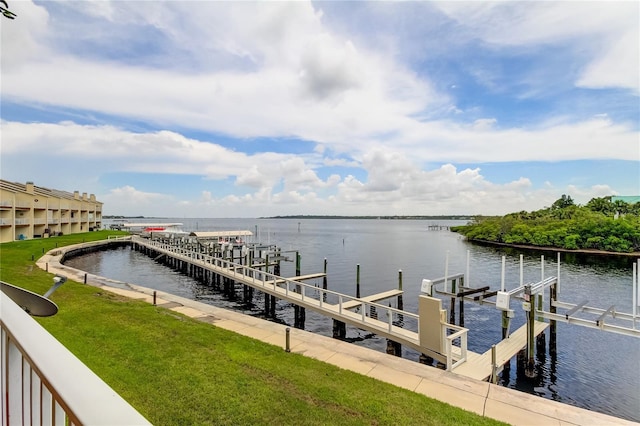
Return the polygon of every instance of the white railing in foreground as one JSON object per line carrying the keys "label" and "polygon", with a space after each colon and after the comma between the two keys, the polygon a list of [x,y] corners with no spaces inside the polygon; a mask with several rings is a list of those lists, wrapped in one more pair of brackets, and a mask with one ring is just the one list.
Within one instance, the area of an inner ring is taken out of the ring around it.
{"label": "white railing in foreground", "polygon": [[2,426],[23,425],[149,425],[151,424],[121,397],[8,297],[0,291],[0,324],[1,328],[0,359]]}

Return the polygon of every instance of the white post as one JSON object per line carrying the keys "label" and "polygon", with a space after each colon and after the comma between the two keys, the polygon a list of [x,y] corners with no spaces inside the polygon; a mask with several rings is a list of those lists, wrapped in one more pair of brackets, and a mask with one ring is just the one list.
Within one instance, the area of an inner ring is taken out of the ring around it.
{"label": "white post", "polygon": [[560,259],[560,252],[558,252],[557,255],[557,271],[556,290],[556,300],[560,299],[559,298],[560,288]]}
{"label": "white post", "polygon": [[638,300],[637,293],[638,275],[638,269],[636,263],[634,263],[633,266],[633,272],[632,287],[633,299],[632,297],[633,305],[633,310],[632,308],[633,316],[633,327],[635,330],[636,320]]}
{"label": "white post", "polygon": [[524,284],[523,267],[523,256],[521,253],[520,258],[520,286],[522,287]]}
{"label": "white post", "polygon": [[466,287],[470,288],[471,287],[470,276],[470,250],[467,250],[467,257],[466,268],[465,283]]}
{"label": "white post", "polygon": [[[545,269],[544,260],[544,255],[541,255],[541,282],[543,282],[545,278],[544,269]],[[542,303],[544,303],[545,288],[543,286],[542,291]],[[544,305],[542,305],[538,307],[542,310],[542,306]]]}
{"label": "white post", "polygon": [[446,254],[445,265],[444,284],[444,289],[445,293],[447,291],[448,279],[448,273],[449,255],[449,251],[447,251]]}
{"label": "white post", "polygon": [[504,256],[502,256],[502,261],[501,280],[501,291],[504,292],[505,290],[505,267],[506,257]]}

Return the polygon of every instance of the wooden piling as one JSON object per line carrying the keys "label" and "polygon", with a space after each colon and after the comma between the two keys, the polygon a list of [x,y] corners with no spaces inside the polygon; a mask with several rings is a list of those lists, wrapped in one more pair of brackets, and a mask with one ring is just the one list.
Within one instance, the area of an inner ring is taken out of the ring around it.
{"label": "wooden piling", "polygon": [[507,336],[510,320],[508,316],[508,312],[506,311],[502,311],[502,338],[503,340],[507,338]]}
{"label": "wooden piling", "polygon": [[387,339],[387,342],[386,353],[392,355],[399,357],[403,356],[402,355],[402,346],[400,343]]}
{"label": "wooden piling", "polygon": [[[403,291],[403,287],[402,270],[398,270],[398,290]],[[403,310],[403,295],[401,294],[397,296],[397,309],[402,310]],[[403,322],[403,317],[402,320]]]}
{"label": "wooden piling", "polygon": [[[546,334],[544,333],[540,333],[536,338],[536,350],[538,354],[545,354],[546,352]],[[541,294],[536,295],[538,296],[537,300],[538,306],[542,307],[542,302],[543,298]],[[538,318],[539,322],[545,320],[541,317]]]}
{"label": "wooden piling", "polygon": [[265,317],[269,317],[270,311],[271,313],[270,304],[271,300],[268,293],[264,293],[264,311]]}
{"label": "wooden piling", "polygon": [[270,309],[271,309],[270,313],[270,317],[275,318],[276,316],[276,297],[274,296],[270,296],[271,301],[270,304]]}
{"label": "wooden piling", "polygon": [[[327,290],[328,286],[327,276],[327,272],[328,268],[327,269],[328,264],[327,262],[327,258],[324,258],[324,267],[323,272],[324,270],[323,283],[323,290]],[[327,298],[327,293],[323,292],[323,294],[322,298],[323,302],[326,302]]]}
{"label": "wooden piling", "polygon": [[433,363],[434,359],[424,354],[420,354],[419,359],[419,363],[431,366]]}
{"label": "wooden piling", "polygon": [[335,338],[344,339],[346,336],[346,324],[343,322],[333,319],[333,337]]}
{"label": "wooden piling", "polygon": [[525,288],[525,301],[530,302],[530,307],[527,313],[527,338],[526,355],[527,359],[526,362],[525,375],[530,378],[535,377],[535,359],[534,361],[535,353],[534,341],[535,335],[534,331],[535,309],[536,302],[535,297],[536,296],[531,294],[531,288],[529,284]]}
{"label": "wooden piling", "polygon": [[360,292],[360,264],[357,264],[356,271],[356,298],[360,298],[361,297]]}
{"label": "wooden piling", "polygon": [[[450,302],[450,317],[449,321],[451,324],[455,324],[455,313],[456,307],[455,309],[456,296],[455,298],[456,290],[456,281],[454,278],[451,282],[452,287],[451,292],[454,296],[451,297]],[[447,284],[445,280],[445,289]]]}
{"label": "wooden piling", "polygon": [[[557,329],[557,325],[555,320],[550,320],[550,326],[549,353],[551,356],[555,356],[557,352],[556,337]],[[556,312],[556,308],[554,304],[557,298],[557,284],[555,283],[550,286],[549,309],[550,313],[555,314]]]}

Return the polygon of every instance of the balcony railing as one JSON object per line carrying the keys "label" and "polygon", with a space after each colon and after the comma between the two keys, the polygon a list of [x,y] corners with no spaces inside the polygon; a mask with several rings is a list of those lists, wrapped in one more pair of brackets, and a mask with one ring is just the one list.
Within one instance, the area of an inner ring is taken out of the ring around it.
{"label": "balcony railing", "polygon": [[1,332],[0,377],[2,426],[38,424],[39,425],[151,425],[148,421],[70,352],[8,297],[0,291],[0,320]]}

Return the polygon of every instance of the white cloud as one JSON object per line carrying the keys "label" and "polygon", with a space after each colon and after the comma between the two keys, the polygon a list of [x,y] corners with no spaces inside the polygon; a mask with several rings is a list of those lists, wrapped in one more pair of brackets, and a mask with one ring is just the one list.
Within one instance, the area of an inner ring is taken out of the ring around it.
{"label": "white cloud", "polygon": [[[409,4],[413,22],[422,22],[420,13],[440,7],[457,25],[437,14],[426,17],[435,28],[416,29],[412,39],[397,28],[367,42],[365,24],[340,27],[319,10],[333,5],[304,2],[102,2],[46,3],[39,7],[28,1],[12,3],[21,21],[2,23],[2,101],[6,104],[40,108],[44,118],[61,111],[79,122],[106,123],[85,125],[71,121],[51,123],[14,119],[2,120],[2,174],[16,180],[32,180],[63,188],[80,182],[97,188],[102,175],[146,173],[199,176],[206,182],[191,195],[163,195],[140,191],[135,183],[104,192],[110,209],[141,209],[130,214],[165,215],[254,215],[259,211],[286,214],[296,204],[312,213],[401,214],[504,211],[540,208],[540,199],[550,203],[569,188],[585,196],[611,190],[604,175],[600,186],[559,187],[553,183],[539,190],[528,176],[515,176],[494,184],[478,168],[457,167],[459,163],[474,164],[507,162],[640,159],[637,121],[625,122],[605,108],[596,116],[573,115],[571,111],[537,123],[524,115],[518,128],[508,124],[502,115],[484,112],[480,91],[476,105],[463,101],[464,83],[435,77],[439,73],[404,61],[392,48],[406,44],[425,61],[456,60],[456,55],[478,45],[504,62],[525,50],[566,49],[578,70],[571,74],[575,85],[586,88],[619,87],[638,90],[638,5],[634,2],[549,3],[499,2]],[[510,97],[527,98],[542,90],[535,84],[550,75],[539,69],[525,77],[496,74],[495,70],[461,62],[472,69],[478,82]],[[517,85],[527,78],[530,88],[513,95],[503,83],[508,76]],[[278,147],[253,149],[251,138],[278,139]],[[315,145],[311,150],[285,150],[283,140]],[[438,36],[441,29],[456,31],[424,42],[418,35]],[[381,13],[395,9],[393,4],[374,3]],[[136,132],[126,129],[128,121],[147,130]],[[243,141],[231,149],[233,137]]]}
{"label": "white cloud", "polygon": [[576,45],[578,54],[585,55],[588,61],[579,78],[575,83],[579,86],[600,88],[605,87],[615,87],[631,89],[637,93],[640,89],[640,82],[638,76],[638,67],[640,56],[638,27],[639,3],[632,1],[618,1],[612,2],[595,1],[589,2],[443,2],[434,3],[441,10],[456,20],[467,30],[464,35],[470,39],[477,37],[491,44],[529,49],[538,47],[543,48],[555,45]]}
{"label": "white cloud", "polygon": [[46,53],[46,49],[40,44],[40,39],[43,38],[47,30],[49,15],[44,7],[35,5],[31,2],[11,2],[9,10],[17,15],[16,19],[9,21],[3,17],[2,24],[0,27],[0,39],[2,54],[2,73],[9,71],[20,70],[21,66],[28,63]]}
{"label": "white cloud", "polygon": [[176,201],[173,197],[160,193],[153,193],[140,191],[129,185],[112,189],[106,194],[100,196],[98,200],[104,203],[108,212],[123,212],[116,214],[129,215],[155,215],[151,212],[159,212],[158,207],[164,205],[171,205]]}

